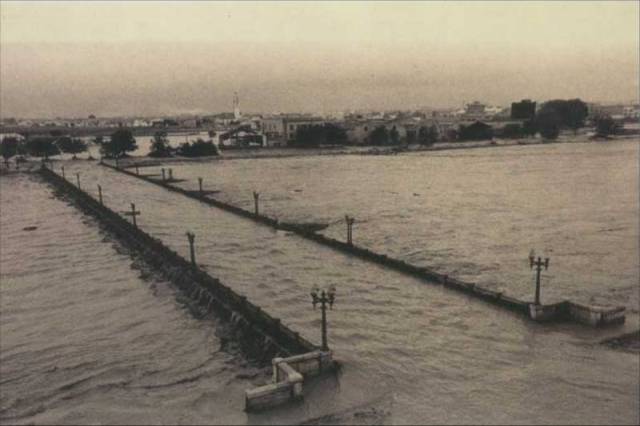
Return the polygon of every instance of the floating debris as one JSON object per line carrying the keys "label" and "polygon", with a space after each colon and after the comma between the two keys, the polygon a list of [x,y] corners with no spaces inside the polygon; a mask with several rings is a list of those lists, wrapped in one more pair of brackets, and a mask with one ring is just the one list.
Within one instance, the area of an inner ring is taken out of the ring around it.
{"label": "floating debris", "polygon": [[28,226],[23,228],[24,231],[32,231],[37,229],[39,227],[35,226]]}

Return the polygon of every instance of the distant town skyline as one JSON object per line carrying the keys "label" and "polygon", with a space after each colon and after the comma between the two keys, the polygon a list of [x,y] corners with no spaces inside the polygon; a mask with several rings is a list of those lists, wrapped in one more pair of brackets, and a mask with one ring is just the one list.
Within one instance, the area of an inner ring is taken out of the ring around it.
{"label": "distant town skyline", "polygon": [[213,113],[233,110],[234,92],[238,92],[241,110],[260,112],[325,112],[356,110],[407,110],[427,107],[452,108],[477,100],[502,107],[522,98],[541,100],[578,97],[591,102],[638,102],[639,2],[482,2],[322,3],[276,2],[98,3],[70,2],[40,3],[1,2],[0,73],[0,110],[2,117],[152,116]]}

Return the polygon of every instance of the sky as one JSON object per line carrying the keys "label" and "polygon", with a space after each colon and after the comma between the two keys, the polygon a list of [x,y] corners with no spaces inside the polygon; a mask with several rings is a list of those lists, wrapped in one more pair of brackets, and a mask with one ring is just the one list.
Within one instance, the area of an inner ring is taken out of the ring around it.
{"label": "sky", "polygon": [[541,101],[556,98],[576,98],[600,102],[638,102],[640,9],[638,1],[494,2],[427,2],[203,2],[32,2],[0,1],[0,116],[5,117],[83,117],[93,114],[98,116],[196,114],[231,111],[234,92],[238,92],[243,112],[329,112],[365,109],[408,109],[436,107],[459,107],[476,99],[494,105],[509,105],[512,101],[527,98]]}

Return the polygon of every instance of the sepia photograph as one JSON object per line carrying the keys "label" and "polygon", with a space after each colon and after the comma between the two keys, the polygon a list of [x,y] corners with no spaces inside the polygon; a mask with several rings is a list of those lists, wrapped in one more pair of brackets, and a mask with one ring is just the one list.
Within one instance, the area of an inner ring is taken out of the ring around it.
{"label": "sepia photograph", "polygon": [[640,1],[462,1],[178,1],[0,1],[0,425],[640,425]]}

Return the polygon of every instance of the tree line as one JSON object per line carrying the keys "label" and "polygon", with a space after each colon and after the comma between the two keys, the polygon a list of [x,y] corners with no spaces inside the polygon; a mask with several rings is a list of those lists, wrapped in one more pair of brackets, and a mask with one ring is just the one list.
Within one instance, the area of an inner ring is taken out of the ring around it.
{"label": "tree line", "polygon": [[[557,99],[546,102],[536,111],[536,103],[528,100],[512,103],[512,118],[521,122],[517,123],[508,123],[501,129],[496,130],[488,124],[478,121],[467,125],[461,124],[454,128],[441,131],[436,125],[423,125],[416,129],[407,129],[400,132],[397,126],[382,124],[374,128],[366,135],[365,144],[376,146],[410,144],[416,143],[427,146],[443,140],[457,141],[489,140],[496,136],[515,139],[533,137],[538,134],[546,140],[556,139],[562,130],[569,130],[575,133],[586,124],[588,116],[588,105],[578,98],[569,100]],[[298,128],[295,139],[288,145],[302,147],[316,147],[322,145],[345,145],[349,143],[345,130],[333,124],[324,124]],[[620,128],[610,116],[597,116],[592,119],[596,130],[596,136],[603,137],[616,133]]]}
{"label": "tree line", "polygon": [[[79,153],[88,151],[88,143],[81,139],[57,134],[59,131],[53,131],[48,135],[42,135],[30,136],[23,140],[12,136],[4,137],[0,143],[0,152],[6,164],[11,157],[28,155],[45,159],[63,153],[73,154],[74,160]],[[191,143],[185,142],[177,148],[172,148],[169,144],[166,132],[156,132],[151,145],[150,156],[161,157],[176,155],[190,157],[217,155],[218,151],[214,144],[200,139]],[[95,137],[92,142],[100,147],[100,153],[105,158],[120,158],[126,156],[130,152],[137,150],[138,146],[132,132],[127,129],[117,129],[108,139],[101,136]]]}
{"label": "tree line", "polygon": [[[567,100],[557,99],[546,102],[536,111],[535,102],[526,100],[521,102],[512,104],[512,118],[522,121],[518,123],[509,123],[496,132],[490,125],[478,121],[469,125],[459,125],[458,130],[452,130],[449,139],[462,141],[491,139],[495,136],[515,139],[532,137],[538,134],[545,139],[550,140],[556,139],[564,128],[575,133],[586,125],[589,112],[587,104],[579,99],[571,99]],[[620,131],[620,126],[608,115],[599,115],[592,118],[595,129],[596,137],[607,137]]]}
{"label": "tree line", "polygon": [[16,137],[4,137],[0,143],[0,153],[4,159],[5,163],[14,156],[19,155],[28,155],[45,158],[63,153],[68,153],[73,154],[73,159],[76,159],[77,154],[87,151],[87,144],[82,139],[65,136],[58,136],[37,136],[21,140]]}
{"label": "tree line", "polygon": [[153,138],[148,156],[155,157],[170,157],[176,155],[187,157],[194,157],[218,155],[218,150],[214,143],[210,141],[208,142],[200,138],[193,142],[184,142],[177,148],[170,147],[166,132],[160,131],[155,133]]}

